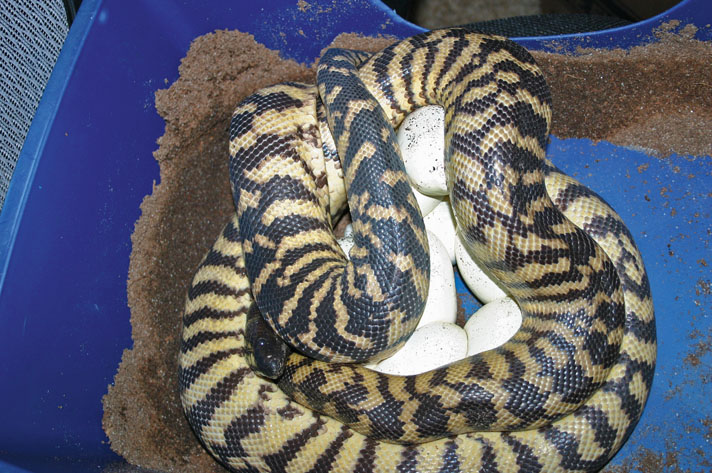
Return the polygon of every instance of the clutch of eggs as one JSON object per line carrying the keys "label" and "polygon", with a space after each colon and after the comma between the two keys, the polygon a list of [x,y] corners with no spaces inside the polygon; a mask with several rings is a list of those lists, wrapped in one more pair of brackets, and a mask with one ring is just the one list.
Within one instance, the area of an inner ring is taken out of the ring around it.
{"label": "clutch of eggs", "polygon": [[[521,312],[516,304],[480,267],[471,257],[457,234],[457,224],[448,200],[444,164],[444,112],[440,106],[428,106],[415,111],[406,118],[397,133],[398,143],[401,149],[406,170],[425,222],[430,250],[430,287],[423,315],[415,331],[402,348],[390,357],[367,367],[387,374],[410,375],[424,372],[499,346],[511,338],[521,326]],[[456,263],[462,279],[483,306],[469,317],[463,328],[455,324],[457,316],[457,299],[453,266]],[[353,242],[349,228],[339,242],[347,256]]]}

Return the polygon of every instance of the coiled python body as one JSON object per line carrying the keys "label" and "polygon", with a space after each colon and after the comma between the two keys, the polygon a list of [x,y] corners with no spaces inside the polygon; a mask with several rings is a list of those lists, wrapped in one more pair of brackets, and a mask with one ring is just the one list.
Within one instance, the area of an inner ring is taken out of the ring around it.
{"label": "coiled python body", "polygon": [[[313,86],[286,84],[262,90],[238,106],[231,129],[231,177],[237,212],[196,272],[185,309],[180,380],[183,405],[193,429],[215,457],[235,471],[463,471],[540,472],[596,471],[619,449],[639,419],[652,383],[656,350],[654,315],[646,273],[638,250],[619,216],[593,192],[559,171],[543,156],[551,117],[548,90],[530,54],[506,39],[475,34],[462,29],[445,29],[414,36],[368,58],[359,53],[335,51],[319,70],[319,93],[326,106],[326,119]],[[525,317],[520,333],[500,348],[421,375],[400,377],[377,374],[362,367],[316,360],[360,360],[390,352],[401,345],[416,322],[427,290],[427,243],[399,161],[387,156],[371,171],[372,146],[392,135],[379,119],[396,126],[413,108],[435,102],[446,108],[448,184],[461,235],[473,253],[517,300]],[[245,322],[255,305],[277,333],[310,357],[293,352],[277,384],[254,375],[246,360]],[[355,229],[361,239],[348,264],[330,233],[331,220],[344,206],[334,148],[341,153]],[[343,81],[357,69],[359,79],[385,112],[385,116],[364,96],[343,95]],[[357,131],[359,112],[365,109],[377,125],[374,132]],[[382,187],[368,188],[361,173]],[[320,319],[334,321],[320,333]],[[384,309],[373,318],[362,317],[371,310]],[[333,144],[324,123],[336,130]]]}

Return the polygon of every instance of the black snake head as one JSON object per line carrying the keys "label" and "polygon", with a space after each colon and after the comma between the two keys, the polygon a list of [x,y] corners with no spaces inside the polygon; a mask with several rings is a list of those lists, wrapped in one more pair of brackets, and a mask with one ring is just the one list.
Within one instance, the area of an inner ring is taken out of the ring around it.
{"label": "black snake head", "polygon": [[254,303],[248,313],[245,334],[246,361],[253,371],[260,376],[270,379],[277,379],[282,375],[288,357],[291,352],[289,347],[272,329],[264,320],[256,305]]}

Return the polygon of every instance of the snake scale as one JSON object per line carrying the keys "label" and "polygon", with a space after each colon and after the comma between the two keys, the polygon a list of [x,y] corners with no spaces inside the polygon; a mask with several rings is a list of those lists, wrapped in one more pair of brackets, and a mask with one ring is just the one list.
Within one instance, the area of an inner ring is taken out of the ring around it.
{"label": "snake scale", "polygon": [[[317,86],[291,83],[268,87],[243,100],[233,115],[230,137],[230,171],[236,212],[196,271],[184,312],[179,378],[183,408],[192,427],[207,449],[229,469],[242,472],[574,472],[599,470],[625,442],[639,420],[652,384],[656,353],[655,321],[648,280],[639,251],[620,217],[592,191],[560,171],[544,157],[551,117],[549,90],[530,53],[509,40],[452,27],[413,36],[372,55],[348,50],[329,50],[318,64]],[[460,235],[469,250],[518,303],[524,316],[521,330],[504,346],[419,375],[402,377],[376,373],[352,362],[385,357],[404,343],[417,322],[428,291],[428,249],[423,224],[394,142],[393,130],[409,112],[430,103],[445,108],[448,188]],[[286,353],[285,365],[276,382],[253,373],[254,357],[270,357],[272,346],[246,343],[246,323],[257,315],[295,350]],[[345,211],[347,199],[357,241],[348,261],[332,235],[332,222]]]}

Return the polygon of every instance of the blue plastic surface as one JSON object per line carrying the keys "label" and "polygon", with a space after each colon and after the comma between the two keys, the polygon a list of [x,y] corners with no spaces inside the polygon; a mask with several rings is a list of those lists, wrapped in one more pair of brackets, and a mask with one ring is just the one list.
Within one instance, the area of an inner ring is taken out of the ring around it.
{"label": "blue plastic surface", "polygon": [[[252,33],[258,41],[299,61],[311,62],[321,48],[342,32],[406,36],[422,30],[401,20],[375,0],[312,0],[301,10],[295,1],[249,2],[203,2],[156,0],[127,4],[116,0],[84,0],[43,98],[24,147],[0,219],[0,381],[0,471],[90,471],[121,460],[111,452],[101,426],[101,399],[113,378],[123,350],[131,345],[126,289],[131,233],[139,214],[139,204],[160,176],[152,154],[165,126],[153,107],[154,91],[177,79],[177,67],[193,38],[216,29],[238,29]],[[675,156],[663,160],[604,143],[553,139],[549,152],[555,162],[603,195],[623,216],[637,240],[649,269],[657,314],[660,350],[655,385],[641,424],[612,464],[634,466],[645,450],[674,456],[680,470],[708,471],[710,446],[710,406],[712,371],[710,307],[711,172],[710,157],[694,158]],[[711,40],[712,6],[704,0],[688,0],[664,14],[632,27],[584,36],[520,39],[529,48],[628,47],[652,40],[651,30],[671,18],[700,25],[699,39]]]}

